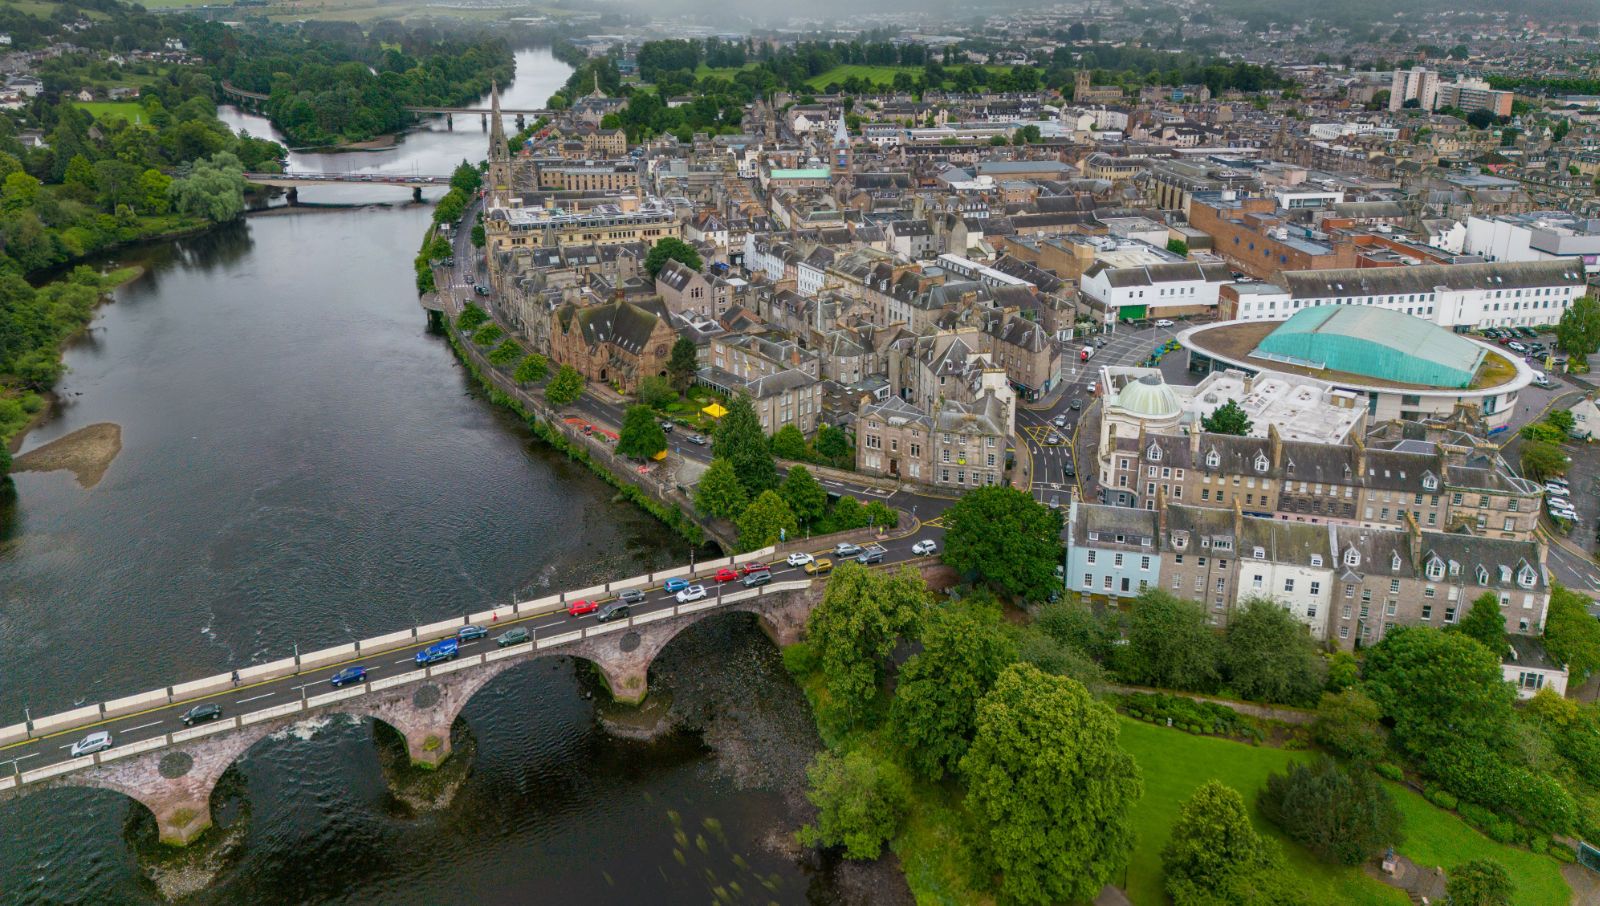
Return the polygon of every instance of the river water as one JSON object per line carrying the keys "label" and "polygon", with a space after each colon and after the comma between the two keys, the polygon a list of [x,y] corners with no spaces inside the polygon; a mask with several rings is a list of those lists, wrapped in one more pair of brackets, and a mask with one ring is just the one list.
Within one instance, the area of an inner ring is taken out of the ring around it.
{"label": "river water", "polygon": [[[121,425],[122,451],[97,486],[82,488],[68,471],[16,475],[17,498],[0,516],[0,724],[231,668],[482,608],[487,604],[683,560],[688,548],[581,468],[539,447],[517,420],[483,401],[417,306],[410,263],[430,208],[407,204],[264,216],[203,236],[123,255],[149,270],[102,309],[87,336],[68,351],[61,413],[27,437],[24,451],[97,422]],[[794,781],[817,742],[799,694],[753,623],[715,620],[670,645],[651,680],[705,733],[681,733],[651,744],[619,741],[595,724],[595,685],[585,665],[545,658],[499,677],[463,713],[477,744],[470,777],[448,809],[408,818],[389,797],[370,727],[348,720],[256,745],[240,763],[250,813],[239,857],[198,900],[223,903],[666,902],[830,902],[832,880],[783,851],[795,817]],[[0,804],[0,902],[135,903],[159,901],[123,836],[131,804],[112,793],[65,789]],[[449,132],[440,123],[383,152],[293,156],[292,169],[443,174],[464,157],[482,158],[487,140],[474,117]],[[568,71],[546,51],[521,51],[506,106],[541,106]],[[404,202],[406,189],[359,186],[302,189],[303,202]],[[234,127],[269,133],[263,119],[229,110]]]}

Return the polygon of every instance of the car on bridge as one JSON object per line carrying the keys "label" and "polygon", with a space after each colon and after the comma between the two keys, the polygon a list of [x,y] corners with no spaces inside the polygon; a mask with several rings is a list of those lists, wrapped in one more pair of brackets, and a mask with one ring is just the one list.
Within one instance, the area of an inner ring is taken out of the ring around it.
{"label": "car on bridge", "polygon": [[415,658],[416,665],[425,666],[443,661],[454,660],[459,654],[459,640],[455,638],[450,638],[429,646],[416,653]]}
{"label": "car on bridge", "polygon": [[495,639],[497,646],[502,648],[527,642],[531,638],[528,629],[521,627],[515,627],[502,634]]}
{"label": "car on bridge", "polygon": [[808,562],[804,567],[804,571],[810,575],[818,575],[832,570],[833,563],[830,559],[824,558],[819,558]]}
{"label": "car on bridge", "polygon": [[479,639],[487,637],[490,632],[485,627],[473,625],[467,625],[458,630],[457,637],[458,641],[465,641]]}
{"label": "car on bridge", "polygon": [[752,588],[768,584],[772,581],[772,574],[768,571],[762,571],[758,572],[753,572],[745,576],[741,581],[746,588]]}
{"label": "car on bridge", "polygon": [[803,567],[813,562],[813,555],[807,552],[793,552],[787,556],[786,561],[790,567]]}
{"label": "car on bridge", "polygon": [[670,593],[677,593],[689,587],[689,582],[682,578],[671,578],[666,580],[663,587],[665,592]]}
{"label": "car on bridge", "polygon": [[882,562],[886,555],[886,550],[882,545],[876,544],[870,544],[861,550],[856,559],[860,564],[867,565]]}
{"label": "car on bridge", "polygon": [[702,599],[707,597],[707,591],[704,586],[696,584],[687,586],[676,594],[676,599],[678,603],[683,604]]}
{"label": "car on bridge", "polygon": [[739,575],[743,577],[756,573],[766,572],[770,573],[770,565],[760,562],[750,562],[741,565],[739,568]]}
{"label": "car on bridge", "polygon": [[715,579],[718,583],[733,581],[739,578],[739,573],[732,569],[724,567],[718,570],[715,575]]}
{"label": "car on bridge", "polygon": [[592,613],[598,610],[599,606],[596,602],[585,599],[580,599],[568,603],[567,611],[569,616],[576,617]]}
{"label": "car on bridge", "polygon": [[624,604],[633,605],[644,603],[646,600],[646,595],[644,591],[637,589],[628,589],[620,592],[617,599]]}
{"label": "car on bridge", "polygon": [[207,703],[194,706],[179,717],[180,722],[187,726],[191,726],[197,723],[218,719],[222,714],[222,709],[220,705],[213,703]]}
{"label": "car on bridge", "polygon": [[70,746],[70,755],[74,758],[102,751],[111,748],[114,744],[112,735],[106,731],[94,731]]}
{"label": "car on bridge", "polygon": [[353,666],[342,669],[334,674],[330,679],[330,685],[337,688],[356,683],[364,682],[367,675],[367,668],[362,666]]}
{"label": "car on bridge", "polygon": [[602,623],[620,619],[627,619],[631,614],[631,606],[620,602],[615,602],[604,605],[596,615],[597,622]]}
{"label": "car on bridge", "polygon": [[840,542],[835,547],[833,551],[833,556],[844,558],[857,556],[863,548],[855,544],[848,542]]}

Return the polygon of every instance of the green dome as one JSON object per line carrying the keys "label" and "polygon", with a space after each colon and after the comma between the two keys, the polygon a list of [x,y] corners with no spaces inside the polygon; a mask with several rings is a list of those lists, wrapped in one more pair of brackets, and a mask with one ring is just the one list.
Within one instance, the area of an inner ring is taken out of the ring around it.
{"label": "green dome", "polygon": [[1177,395],[1158,375],[1148,374],[1125,385],[1116,396],[1114,405],[1133,414],[1150,419],[1165,418],[1177,415],[1181,408]]}

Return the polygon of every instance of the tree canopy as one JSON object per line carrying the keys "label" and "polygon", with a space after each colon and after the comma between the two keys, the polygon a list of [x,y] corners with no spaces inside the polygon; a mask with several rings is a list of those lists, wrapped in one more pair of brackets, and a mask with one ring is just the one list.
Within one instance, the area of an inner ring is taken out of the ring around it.
{"label": "tree canopy", "polygon": [[1566,664],[1574,682],[1580,682],[1600,667],[1600,623],[1587,612],[1587,598],[1556,584],[1552,589],[1545,625],[1544,642],[1547,652],[1556,660]]}
{"label": "tree canopy", "polygon": [[1001,593],[1042,601],[1061,586],[1054,569],[1061,560],[1061,513],[1037,502],[1028,492],[996,484],[968,491],[945,514],[946,535],[942,561],[964,574],[977,577]]}
{"label": "tree canopy", "polygon": [[945,606],[930,611],[919,635],[923,648],[900,669],[892,710],[896,735],[905,745],[913,768],[928,779],[937,780],[956,769],[974,734],[977,706],[1006,666],[1016,659],[1015,647],[1000,625],[997,613],[958,606]]}
{"label": "tree canopy", "polygon": [[1314,640],[1303,623],[1286,609],[1270,599],[1250,599],[1230,617],[1225,636],[1224,663],[1231,687],[1241,696],[1249,700],[1307,706],[1316,700],[1323,685],[1323,669]]}
{"label": "tree canopy", "polygon": [[694,502],[697,509],[710,516],[731,519],[743,512],[749,500],[748,496],[733,469],[731,462],[725,458],[718,457],[713,459],[708,468],[702,475],[696,487]]}
{"label": "tree canopy", "polygon": [[1202,426],[1206,432],[1238,436],[1247,436],[1252,428],[1252,421],[1242,407],[1233,399],[1230,399],[1210,414],[1202,418]]}
{"label": "tree canopy", "polygon": [[691,245],[676,237],[668,236],[657,241],[647,254],[644,265],[646,271],[653,280],[657,276],[668,260],[675,260],[696,271],[702,268],[702,260],[697,250]]}
{"label": "tree canopy", "polygon": [[822,598],[807,619],[807,643],[820,655],[825,694],[818,703],[818,720],[825,725],[845,729],[866,719],[871,713],[885,674],[885,661],[903,635],[917,630],[929,603],[929,592],[919,573],[907,567],[894,574],[873,570],[852,561],[837,565]]}
{"label": "tree canopy", "polygon": [[910,781],[898,766],[868,750],[858,749],[841,755],[825,750],[816,756],[807,770],[808,785],[807,798],[818,810],[816,821],[801,828],[799,838],[806,846],[841,846],[847,859],[875,860],[881,853],[883,844],[895,834],[908,813],[911,796]]}
{"label": "tree canopy", "polygon": [[693,341],[686,337],[679,337],[672,346],[667,369],[669,377],[673,385],[680,393],[687,389],[698,368],[697,349]]}
{"label": "tree canopy", "polygon": [[728,459],[746,493],[753,497],[766,490],[776,489],[779,482],[775,463],[759,418],[749,397],[742,394],[735,394],[719,424],[713,443],[713,453],[715,457]]}
{"label": "tree canopy", "polygon": [[1127,681],[1136,684],[1194,691],[1214,691],[1220,678],[1218,639],[1209,626],[1203,608],[1198,603],[1178,598],[1160,589],[1149,589],[1133,600],[1127,643],[1117,649],[1116,672]]}
{"label": "tree canopy", "polygon": [[547,400],[551,405],[560,408],[575,402],[582,394],[585,382],[583,377],[571,365],[562,365],[547,385],[544,392]]}
{"label": "tree canopy", "polygon": [[639,459],[651,458],[668,447],[667,438],[653,411],[646,405],[636,405],[628,408],[624,416],[616,448],[618,455]]}
{"label": "tree canopy", "polygon": [[757,495],[736,519],[739,530],[739,544],[745,550],[755,550],[779,543],[783,538],[794,536],[798,528],[796,517],[785,500],[774,490],[766,490]]}
{"label": "tree canopy", "polygon": [[804,466],[793,466],[787,473],[779,491],[800,523],[805,526],[813,525],[823,518],[827,504],[827,492]]}
{"label": "tree canopy", "polygon": [[1270,846],[1252,826],[1244,801],[1239,792],[1214,779],[1201,785],[1181,807],[1167,844],[1161,854],[1166,889],[1177,906],[1212,902],[1211,896],[1229,887],[1238,876],[1255,874],[1272,865],[1273,853]]}
{"label": "tree canopy", "polygon": [[1322,757],[1310,764],[1291,763],[1284,774],[1270,773],[1258,804],[1263,815],[1324,862],[1355,866],[1400,841],[1400,816],[1393,800],[1372,771],[1362,764],[1349,771],[1330,758]]}
{"label": "tree canopy", "polygon": [[1453,867],[1447,872],[1446,890],[1451,906],[1510,906],[1514,902],[1515,886],[1506,870],[1499,862],[1489,859],[1477,859]]}
{"label": "tree canopy", "polygon": [[1473,601],[1468,612],[1455,626],[1455,630],[1478,641],[1498,656],[1503,656],[1508,646],[1504,620],[1497,595],[1493,592],[1485,592]]}

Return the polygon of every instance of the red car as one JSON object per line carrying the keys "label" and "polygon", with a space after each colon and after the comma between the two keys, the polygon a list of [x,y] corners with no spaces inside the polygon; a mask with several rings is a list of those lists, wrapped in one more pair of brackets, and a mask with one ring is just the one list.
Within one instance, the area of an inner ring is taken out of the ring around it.
{"label": "red car", "polygon": [[595,612],[598,608],[598,603],[587,600],[576,600],[568,603],[567,611],[569,615],[575,617],[584,615]]}
{"label": "red car", "polygon": [[769,564],[753,562],[744,564],[740,568],[738,573],[742,576],[747,576],[753,573],[764,572],[770,572]]}
{"label": "red car", "polygon": [[724,567],[718,570],[715,577],[716,581],[723,582],[735,581],[740,576],[733,569]]}

